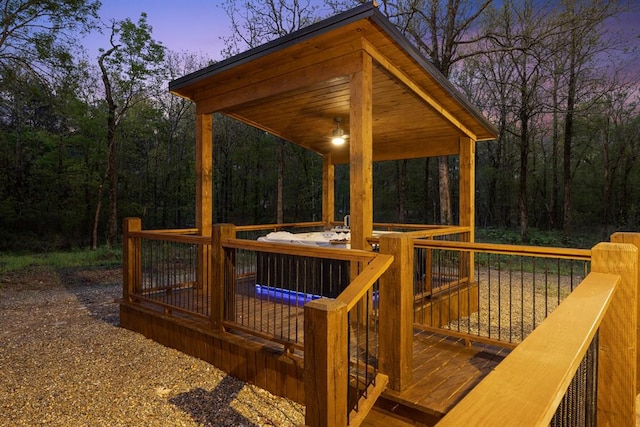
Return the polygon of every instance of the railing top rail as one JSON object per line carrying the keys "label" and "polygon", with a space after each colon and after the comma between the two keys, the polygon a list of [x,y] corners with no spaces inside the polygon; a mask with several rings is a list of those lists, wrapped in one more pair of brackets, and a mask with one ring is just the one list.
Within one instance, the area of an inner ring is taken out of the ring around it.
{"label": "railing top rail", "polygon": [[236,226],[236,231],[254,231],[276,229],[280,229],[289,227],[293,228],[308,227],[315,227],[324,226],[326,223],[319,221],[314,222],[287,223],[283,224],[266,224],[250,225]]}
{"label": "railing top rail", "polygon": [[314,246],[296,245],[295,244],[266,242],[240,239],[223,239],[222,246],[226,248],[232,248],[274,253],[299,256],[303,256],[321,258],[350,261],[360,261],[367,262],[375,258],[378,254],[372,252],[361,250],[338,248],[326,248]]}
{"label": "railing top rail", "polygon": [[591,250],[587,249],[562,248],[554,247],[546,247],[526,246],[484,243],[456,242],[452,241],[423,240],[418,239],[414,241],[414,247],[421,247],[439,249],[449,249],[465,251],[469,251],[484,252],[500,254],[541,257],[554,258],[562,258],[589,261],[591,260]]}
{"label": "railing top rail", "polygon": [[368,264],[360,274],[350,283],[348,287],[341,292],[336,299],[337,300],[346,304],[347,306],[347,311],[352,309],[360,300],[363,296],[388,268],[392,264],[394,257],[391,255],[387,255],[379,254],[372,262]]}
{"label": "railing top rail", "polygon": [[429,230],[423,230],[408,232],[404,233],[410,236],[416,238],[426,238],[438,236],[466,233],[470,232],[471,228],[467,226],[449,226],[447,227],[437,228]]}
{"label": "railing top rail", "polygon": [[155,229],[139,230],[142,231],[152,233],[161,233],[180,234],[191,235],[199,233],[197,228],[186,228],[184,229]]}
{"label": "railing top rail", "polygon": [[374,228],[398,228],[407,229],[426,230],[424,229],[432,230],[453,227],[449,225],[439,225],[417,224],[391,223],[379,223],[377,222],[372,224]]}
{"label": "railing top rail", "polygon": [[202,244],[211,244],[211,236],[202,236],[191,234],[179,234],[174,232],[170,232],[150,230],[142,230],[140,231],[131,231],[127,233],[127,237],[134,238],[138,238],[152,240],[168,241],[181,243]]}
{"label": "railing top rail", "polygon": [[620,276],[601,273],[590,273],[580,285],[515,349],[460,402],[438,423],[438,427],[469,425],[511,425],[515,419],[522,425],[548,425],[555,412],[591,342],[609,306]]}

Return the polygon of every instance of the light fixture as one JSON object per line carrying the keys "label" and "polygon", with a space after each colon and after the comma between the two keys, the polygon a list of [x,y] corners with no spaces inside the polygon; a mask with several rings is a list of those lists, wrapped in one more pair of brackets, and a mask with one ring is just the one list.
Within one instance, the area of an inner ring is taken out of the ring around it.
{"label": "light fixture", "polygon": [[345,142],[345,136],[344,131],[341,127],[340,125],[342,120],[340,117],[336,117],[335,116],[334,121],[336,124],[336,128],[333,130],[332,135],[332,143],[337,146],[343,145]]}

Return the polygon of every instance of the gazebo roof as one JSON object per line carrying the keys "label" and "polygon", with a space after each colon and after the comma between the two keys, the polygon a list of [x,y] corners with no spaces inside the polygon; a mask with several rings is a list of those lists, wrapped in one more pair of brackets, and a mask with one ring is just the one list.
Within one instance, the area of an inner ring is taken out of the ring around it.
{"label": "gazebo roof", "polygon": [[349,132],[350,108],[350,75],[360,68],[365,54],[373,58],[372,110],[373,161],[456,154],[460,137],[482,140],[496,139],[497,129],[413,46],[373,4],[368,3],[172,81],[169,86],[170,92],[194,100],[199,114],[221,112],[321,154],[332,153],[332,163],[349,162],[349,148],[332,146],[330,139],[336,117],[342,119],[342,128]]}

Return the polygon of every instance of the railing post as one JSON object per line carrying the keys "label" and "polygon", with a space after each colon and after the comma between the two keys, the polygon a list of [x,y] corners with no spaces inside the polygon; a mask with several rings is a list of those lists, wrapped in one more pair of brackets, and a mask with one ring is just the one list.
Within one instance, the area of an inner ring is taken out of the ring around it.
{"label": "railing post", "polygon": [[385,274],[380,277],[379,356],[379,371],[389,377],[389,387],[394,390],[400,391],[408,386],[412,376],[413,324],[414,313],[413,308],[413,277],[414,259],[413,238],[399,233],[381,235],[380,241],[380,253],[394,255],[394,261]]}
{"label": "railing post", "polygon": [[[638,248],[640,255],[640,233],[622,232],[617,232],[612,235],[610,239],[612,243],[628,243],[632,244]],[[637,361],[636,365],[637,367],[636,393],[640,393],[640,350],[637,353]],[[640,317],[640,289],[636,293],[637,301],[638,317]],[[640,322],[638,322],[637,329],[637,342],[640,342]],[[640,259],[638,263],[639,267],[639,276],[640,274]],[[640,276],[638,280],[638,284],[640,287]]]}
{"label": "railing post", "polygon": [[615,274],[621,276],[621,281],[614,295],[608,312],[600,326],[597,414],[597,425],[608,426],[635,426],[636,409],[637,371],[637,301],[638,267],[638,249],[631,244],[613,243],[599,243],[592,250],[591,272]]}
{"label": "railing post", "polygon": [[141,231],[141,218],[130,217],[123,220],[123,242],[122,246],[123,256],[123,301],[130,302],[131,295],[134,295],[141,282],[142,273],[141,268],[141,250],[139,240],[130,237],[128,233],[136,231]]}
{"label": "railing post", "polygon": [[347,334],[347,307],[344,303],[334,300],[324,298],[308,302],[304,307],[304,385],[306,405],[305,424],[311,427],[341,427],[347,425],[347,389],[348,385]]}
{"label": "railing post", "polygon": [[235,238],[235,226],[232,224],[217,224],[212,227],[211,260],[211,277],[209,281],[210,287],[210,303],[209,301],[211,325],[214,330],[219,331],[223,331],[224,311],[224,295],[225,267],[233,268],[236,266],[225,266],[225,252],[222,243],[223,239],[231,238]]}

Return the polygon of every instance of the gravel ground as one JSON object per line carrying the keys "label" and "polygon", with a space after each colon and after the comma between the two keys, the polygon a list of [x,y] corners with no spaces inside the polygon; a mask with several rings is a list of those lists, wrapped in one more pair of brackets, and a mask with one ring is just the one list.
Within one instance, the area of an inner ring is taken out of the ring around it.
{"label": "gravel ground", "polygon": [[0,426],[296,426],[304,423],[304,407],[233,378],[207,363],[156,343],[138,334],[119,327],[117,298],[121,295],[121,270],[70,271],[56,272],[45,268],[21,273],[7,273],[0,275]]}

